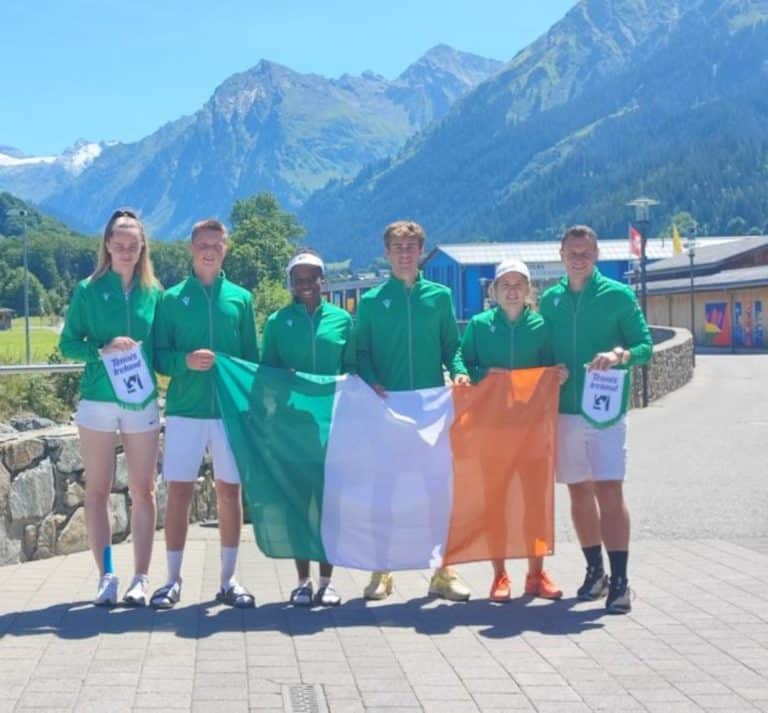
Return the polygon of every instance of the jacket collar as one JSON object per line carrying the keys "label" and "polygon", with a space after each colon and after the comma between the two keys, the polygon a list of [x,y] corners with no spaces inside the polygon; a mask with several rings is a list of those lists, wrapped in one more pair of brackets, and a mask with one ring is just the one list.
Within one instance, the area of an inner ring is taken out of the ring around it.
{"label": "jacket collar", "polygon": [[[110,268],[104,272],[105,273],[98,278],[97,282],[102,283],[104,286],[117,291],[124,292],[122,284],[122,279],[119,273],[116,272]],[[129,286],[129,291],[137,284],[136,277],[134,276]]]}
{"label": "jacket collar", "polygon": [[506,314],[501,306],[497,305],[494,309],[493,321],[499,323],[509,326],[524,323],[530,313],[530,306],[526,305],[518,317],[515,321],[511,321]]}
{"label": "jacket collar", "polygon": [[[592,275],[587,279],[581,292],[586,293],[594,292],[598,284],[603,278],[603,277],[598,268],[595,265]],[[560,285],[567,291],[572,292],[567,274],[560,279]]]}
{"label": "jacket collar", "polygon": [[[406,289],[404,281],[392,274],[389,279],[390,284],[396,284],[400,286],[404,289]],[[423,274],[421,270],[418,271],[413,287],[419,285],[423,278]]]}
{"label": "jacket collar", "polygon": [[[303,315],[309,313],[305,305],[300,301],[294,298],[288,307],[294,311],[299,312]],[[313,317],[317,314],[322,315],[327,304],[327,300],[325,298],[321,297],[319,304],[315,311],[309,316]]]}
{"label": "jacket collar", "polygon": [[204,285],[196,274],[193,271],[189,279],[198,285],[202,289],[206,289],[208,286],[213,291],[217,291],[221,284],[226,277],[223,269],[216,277],[210,286]]}

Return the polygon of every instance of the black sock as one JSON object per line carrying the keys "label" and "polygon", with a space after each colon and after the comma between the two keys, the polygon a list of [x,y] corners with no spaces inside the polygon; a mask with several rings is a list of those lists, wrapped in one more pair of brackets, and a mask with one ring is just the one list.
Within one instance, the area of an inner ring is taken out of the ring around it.
{"label": "black sock", "polygon": [[604,570],[602,555],[602,548],[600,544],[595,546],[582,548],[586,560],[589,567],[593,568],[597,573],[602,573]]}
{"label": "black sock", "polygon": [[621,578],[626,579],[627,564],[628,558],[628,551],[608,551],[608,555],[610,563],[611,573],[612,578]]}

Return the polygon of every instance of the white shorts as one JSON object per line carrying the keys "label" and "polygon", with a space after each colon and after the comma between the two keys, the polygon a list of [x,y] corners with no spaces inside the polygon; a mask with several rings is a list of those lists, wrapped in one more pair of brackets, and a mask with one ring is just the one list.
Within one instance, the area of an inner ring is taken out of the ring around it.
{"label": "white shorts", "polygon": [[626,414],[616,423],[606,428],[596,428],[579,415],[560,414],[558,420],[556,480],[560,483],[573,484],[585,481],[601,481],[624,480],[626,472],[627,446],[627,433]]}
{"label": "white shorts", "polygon": [[124,408],[115,403],[80,399],[74,419],[75,424],[90,430],[105,432],[112,432],[119,431],[126,434],[141,433],[159,430],[160,424],[159,411],[157,401],[154,400],[141,410],[133,410]]}
{"label": "white shorts", "polygon": [[214,478],[223,482],[233,484],[240,484],[239,473],[221,419],[203,419],[174,416],[168,416],[166,420],[165,439],[163,462],[163,477],[165,481],[192,482],[196,480],[206,449],[212,454]]}

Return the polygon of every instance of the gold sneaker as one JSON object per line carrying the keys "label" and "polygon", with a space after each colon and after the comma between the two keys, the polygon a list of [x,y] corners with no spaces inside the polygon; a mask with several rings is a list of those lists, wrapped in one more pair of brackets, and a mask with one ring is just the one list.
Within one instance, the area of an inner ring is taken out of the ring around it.
{"label": "gold sneaker", "polygon": [[452,570],[445,568],[441,568],[434,571],[429,588],[429,594],[452,601],[467,601],[470,597],[471,593],[469,589],[457,575]]}
{"label": "gold sneaker", "polygon": [[386,598],[392,593],[393,587],[393,577],[391,573],[384,571],[376,571],[372,573],[370,581],[364,590],[364,598],[368,600],[382,600]]}

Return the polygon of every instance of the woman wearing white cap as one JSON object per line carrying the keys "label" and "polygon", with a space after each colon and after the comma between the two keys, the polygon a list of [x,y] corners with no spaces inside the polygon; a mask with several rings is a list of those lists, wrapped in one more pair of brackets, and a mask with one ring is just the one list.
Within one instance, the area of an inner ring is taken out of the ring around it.
{"label": "woman wearing white cap", "polygon": [[[355,349],[353,323],[349,313],[321,298],[324,264],[319,255],[311,248],[300,248],[290,261],[287,268],[288,281],[293,297],[292,303],[270,315],[265,324],[262,343],[262,364],[311,374],[334,375],[355,371]],[[306,560],[295,560],[299,583],[290,596],[290,603],[300,606],[309,606],[313,603],[332,607],[341,603],[341,598],[331,582],[333,565],[323,562],[319,563],[320,575],[316,594],[310,574],[310,562]]]}
{"label": "woman wearing white cap", "polygon": [[[528,267],[521,260],[509,259],[497,265],[494,281],[491,286],[491,295],[498,305],[473,317],[467,326],[462,341],[462,355],[473,382],[480,381],[491,369],[521,369],[552,365],[551,341],[548,326],[540,315],[531,309],[532,291]],[[543,557],[529,557],[529,567],[524,594],[551,599],[561,598],[562,592],[543,568]],[[494,577],[489,596],[494,601],[506,601],[511,597],[510,582],[502,559],[493,561]],[[561,384],[567,379],[567,370],[561,365]]]}

